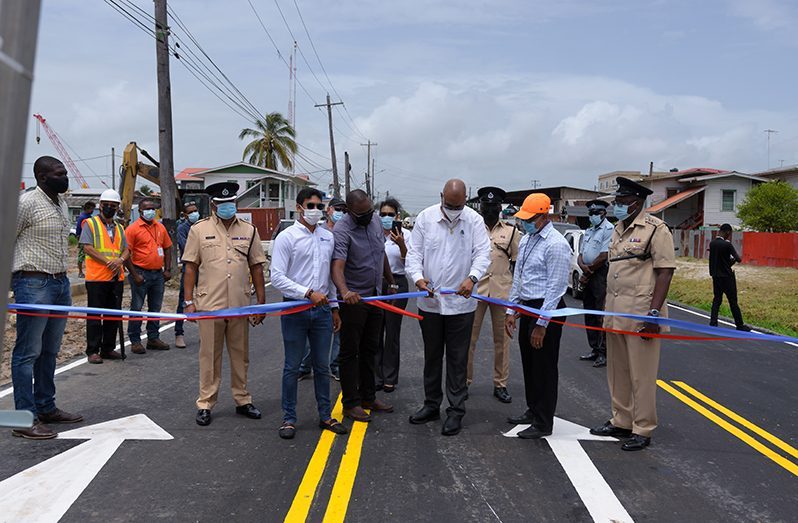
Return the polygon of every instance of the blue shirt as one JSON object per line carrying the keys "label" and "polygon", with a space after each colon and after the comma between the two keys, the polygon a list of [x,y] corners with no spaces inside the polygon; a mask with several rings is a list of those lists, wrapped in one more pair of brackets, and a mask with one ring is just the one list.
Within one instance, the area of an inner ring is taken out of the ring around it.
{"label": "blue shirt", "polygon": [[76,237],[79,238],[81,237],[82,228],[82,224],[85,219],[92,217],[93,213],[81,212],[78,217],[76,223]]}
{"label": "blue shirt", "polygon": [[178,223],[177,232],[177,236],[179,251],[180,256],[182,257],[186,244],[189,232],[192,224],[189,220],[184,220]]}
{"label": "blue shirt", "polygon": [[582,238],[580,251],[584,264],[591,265],[602,252],[608,252],[610,241],[612,237],[614,227],[606,218],[597,226],[592,226],[586,229]]}
{"label": "blue shirt", "polygon": [[[542,310],[555,310],[567,289],[572,257],[572,251],[567,241],[549,222],[537,234],[526,234],[520,241],[513,282],[508,301],[515,303],[532,300],[543,299]],[[548,320],[539,317],[536,324],[545,327],[549,324]],[[509,309],[508,314],[515,312]]]}

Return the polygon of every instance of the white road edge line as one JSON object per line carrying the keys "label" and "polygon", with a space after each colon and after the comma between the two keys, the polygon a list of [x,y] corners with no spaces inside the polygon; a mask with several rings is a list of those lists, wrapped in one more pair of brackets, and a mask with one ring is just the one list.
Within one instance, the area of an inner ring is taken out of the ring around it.
{"label": "white road edge line", "polygon": [[[55,370],[55,375],[57,375],[77,367],[88,362],[87,358],[82,358],[67,364],[60,367]],[[0,399],[13,393],[13,386],[0,391]],[[176,323],[172,322],[159,328],[159,332],[164,332],[174,327]],[[129,340],[125,343],[125,347],[131,346],[131,342]],[[271,286],[271,282],[265,284],[265,288]],[[146,339],[147,337],[146,333],[142,335],[142,339]],[[118,343],[115,349],[119,349]]]}

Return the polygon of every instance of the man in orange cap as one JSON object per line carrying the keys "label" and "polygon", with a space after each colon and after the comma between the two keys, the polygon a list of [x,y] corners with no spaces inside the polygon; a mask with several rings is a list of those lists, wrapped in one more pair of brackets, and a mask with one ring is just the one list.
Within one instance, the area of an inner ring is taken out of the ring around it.
{"label": "man in orange cap", "polygon": [[[532,193],[525,199],[521,208],[515,215],[516,220],[522,222],[526,234],[520,241],[512,288],[508,301],[543,310],[552,310],[565,307],[563,296],[567,289],[572,253],[567,241],[552,225],[549,218],[550,198],[542,193]],[[524,314],[519,321],[519,340],[524,378],[527,409],[522,415],[508,418],[508,422],[514,424],[528,424],[531,426],[517,435],[525,439],[537,439],[551,434],[557,399],[559,347],[563,324],[553,323],[543,317],[536,319]],[[505,323],[506,332],[511,338],[516,330],[517,313],[508,308]]]}

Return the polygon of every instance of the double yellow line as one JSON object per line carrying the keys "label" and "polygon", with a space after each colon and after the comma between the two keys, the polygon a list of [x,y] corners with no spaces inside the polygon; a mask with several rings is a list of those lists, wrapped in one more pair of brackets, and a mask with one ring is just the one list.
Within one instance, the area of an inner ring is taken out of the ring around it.
{"label": "double yellow line", "polygon": [[[345,518],[359,464],[361,454],[368,423],[355,421],[348,437],[346,448],[340,463],[327,507],[323,519],[323,523],[342,523]],[[330,456],[336,435],[329,431],[324,430],[321,435],[284,522],[297,523],[306,521]],[[332,418],[342,419],[342,406],[340,393],[332,412]]]}
{"label": "double yellow line", "polygon": [[[666,391],[751,447],[798,477],[798,464],[764,444],[759,440],[719,415],[715,411],[720,413],[771,444],[793,458],[798,459],[798,450],[787,443],[731,410],[708,397],[692,387],[681,381],[671,381],[672,385],[662,380],[658,380],[657,384]],[[677,390],[674,385],[682,390]],[[708,406],[716,411],[710,410]]]}

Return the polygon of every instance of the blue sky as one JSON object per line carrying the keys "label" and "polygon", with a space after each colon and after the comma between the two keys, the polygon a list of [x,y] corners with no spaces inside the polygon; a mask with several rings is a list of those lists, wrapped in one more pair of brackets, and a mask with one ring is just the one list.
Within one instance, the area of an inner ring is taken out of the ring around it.
{"label": "blue sky", "polygon": [[[364,138],[376,141],[377,190],[397,195],[411,211],[435,202],[445,178],[460,176],[475,189],[493,183],[509,190],[527,188],[533,178],[547,185],[594,186],[598,174],[613,170],[645,170],[651,160],[659,170],[705,166],[752,172],[768,167],[764,129],[778,129],[771,142],[771,166],[798,164],[798,114],[794,60],[798,42],[790,33],[798,21],[796,3],[782,0],[632,1],[542,0],[520,1],[297,1],[326,70],[349,112],[335,111],[337,154],[349,150],[358,184],[366,168]],[[31,112],[41,112],[81,158],[99,156],[134,139],[157,156],[157,118],[154,41],[102,1],[43,0]],[[212,58],[260,111],[287,111],[288,73],[245,0],[170,0],[171,5]],[[239,161],[243,147],[236,134],[249,123],[220,102],[172,59],[175,167],[210,167]],[[326,115],[313,107],[326,93],[300,58],[298,76],[311,95],[297,91],[297,137],[309,161],[300,166],[324,189],[330,184]],[[292,41],[273,0],[252,0],[267,28],[286,56]],[[291,0],[277,0],[300,46],[325,89],[327,84]],[[109,157],[77,164],[93,186],[111,170]],[[31,124],[25,161],[54,152],[45,139],[36,146]],[[153,11],[150,0],[130,0],[147,12]]]}

